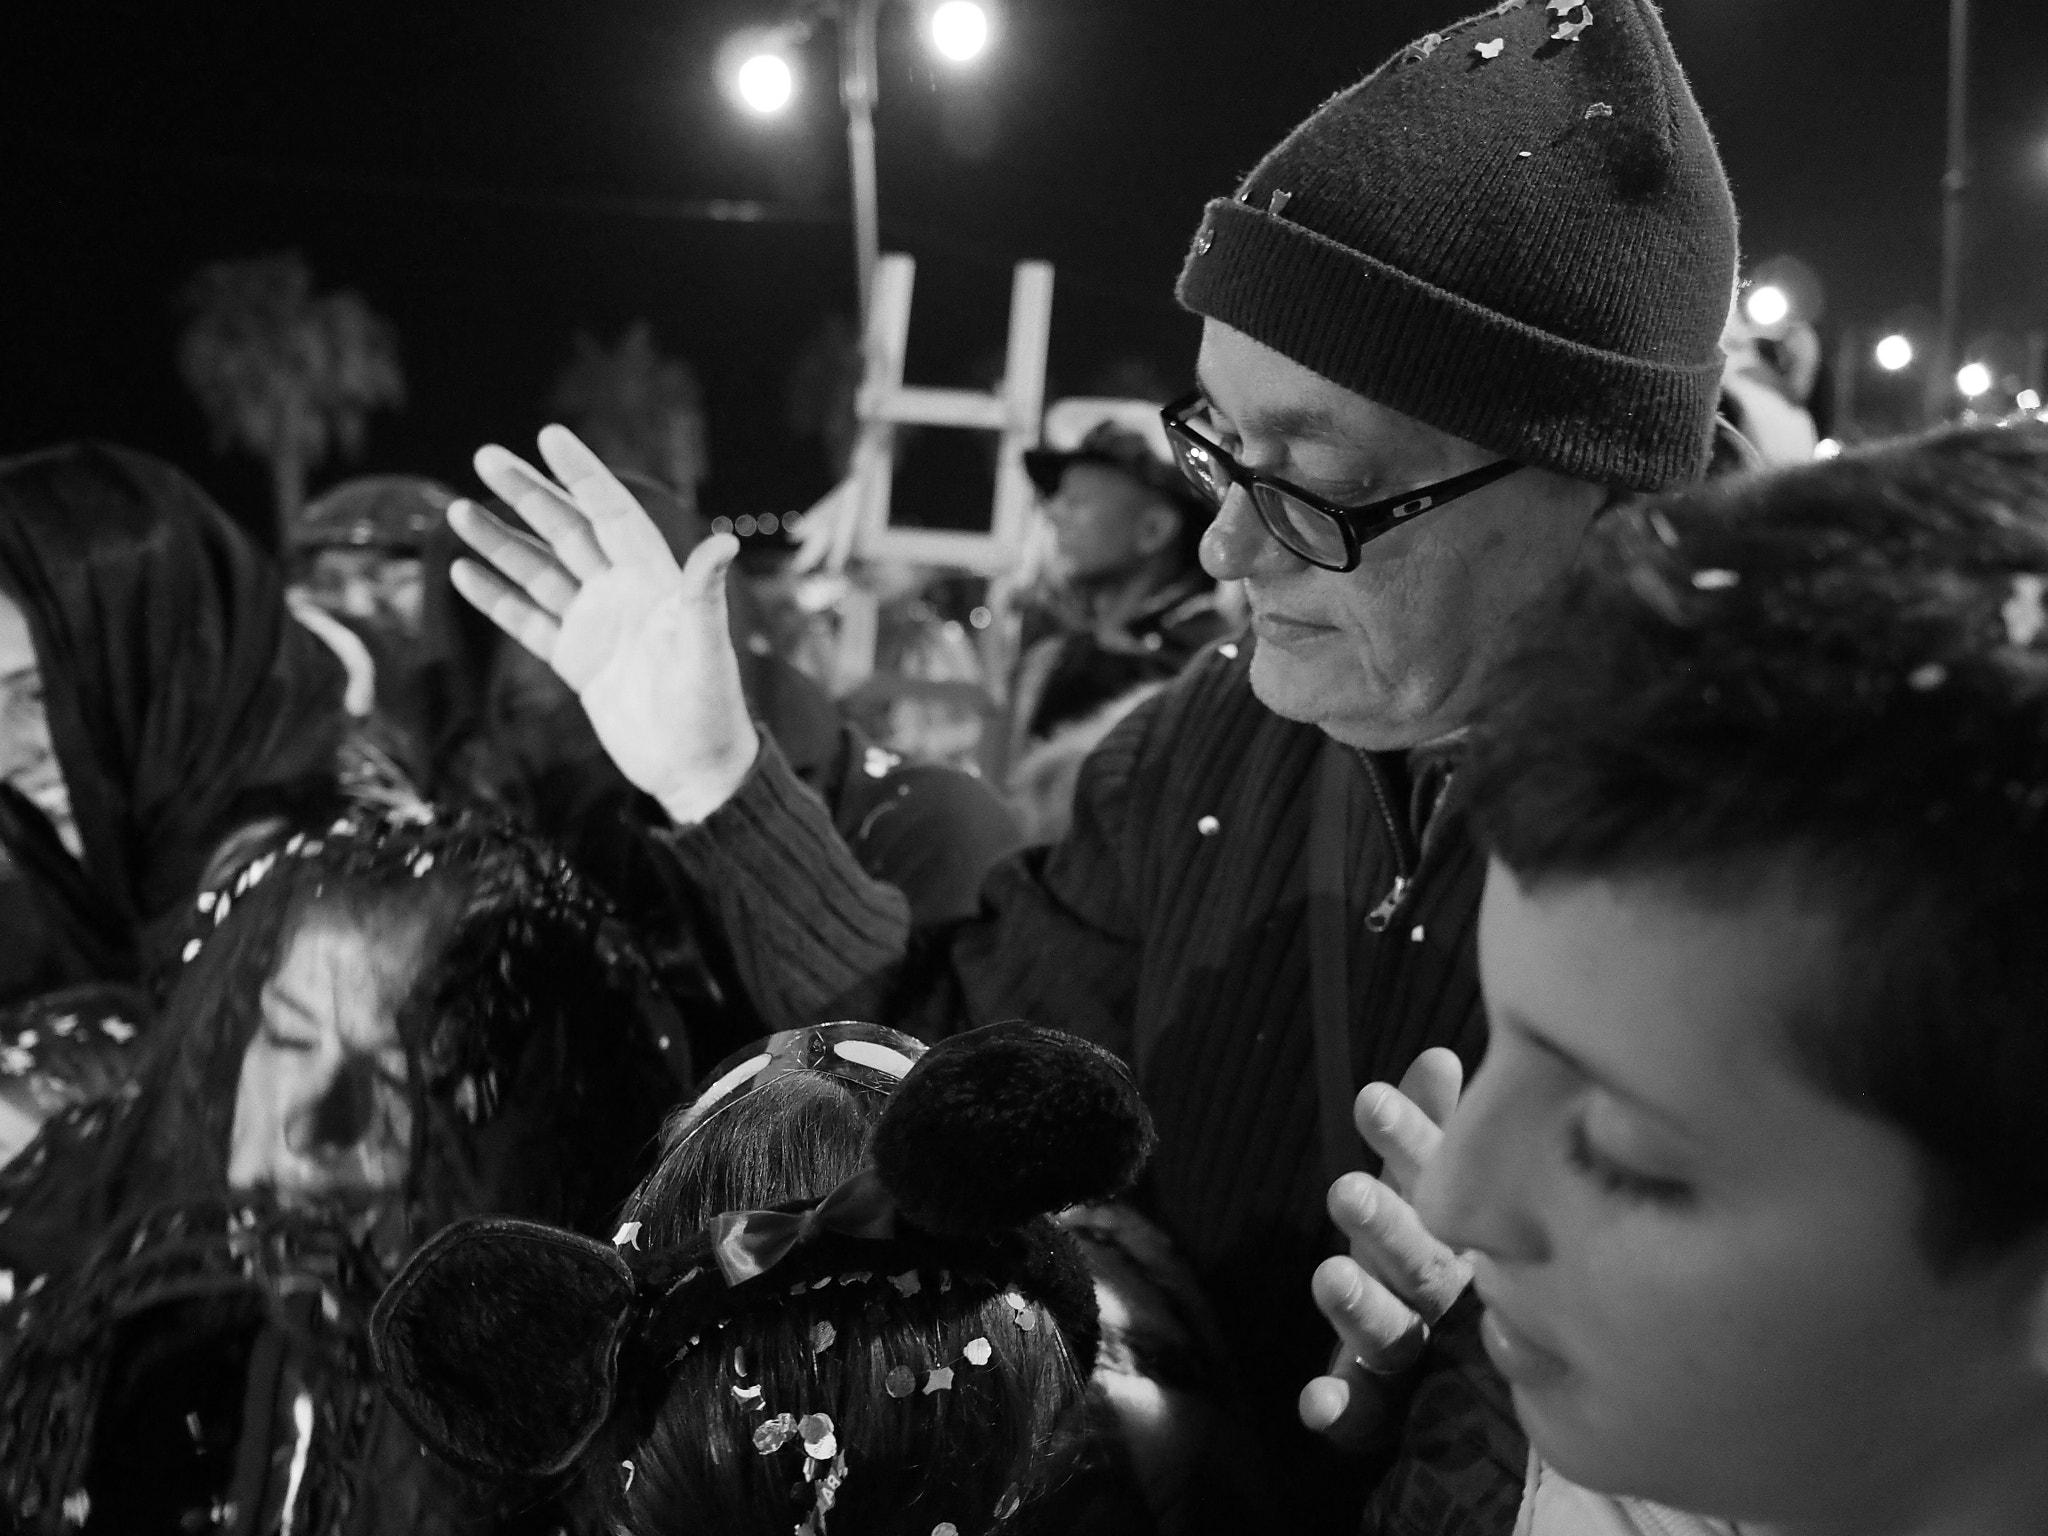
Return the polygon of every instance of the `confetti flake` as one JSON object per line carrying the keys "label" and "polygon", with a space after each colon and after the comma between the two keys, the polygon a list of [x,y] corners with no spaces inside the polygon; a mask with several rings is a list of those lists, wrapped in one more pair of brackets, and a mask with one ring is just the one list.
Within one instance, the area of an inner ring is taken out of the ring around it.
{"label": "confetti flake", "polygon": [[1220,834],[1222,824],[1214,815],[1205,815],[1198,820],[1197,826],[1198,834],[1205,838],[1214,837]]}
{"label": "confetti flake", "polygon": [[1007,1490],[999,1501],[995,1512],[996,1520],[1001,1521],[1008,1520],[1021,1505],[1022,1498],[1018,1489],[1013,1485]]}
{"label": "confetti flake", "polygon": [[2021,647],[2032,646],[2048,629],[2048,607],[2044,607],[2044,597],[2048,597],[2048,578],[2035,574],[2021,574],[2013,578],[2011,594],[2000,611],[2010,645]]}
{"label": "confetti flake", "polygon": [[898,1365],[888,1373],[885,1382],[885,1389],[890,1397],[899,1400],[910,1396],[917,1390],[916,1373],[908,1367]]}
{"label": "confetti flake", "polygon": [[1028,1303],[1021,1293],[1013,1289],[1002,1293],[1001,1299],[1015,1312],[1022,1312],[1027,1308]]}
{"label": "confetti flake", "polygon": [[953,1523],[949,1521],[940,1523],[934,1527],[931,1536],[959,1536],[958,1527]]}
{"label": "confetti flake", "polygon": [[1596,102],[1589,105],[1584,114],[1585,120],[1590,120],[1615,117],[1615,110],[1611,104],[1604,102]]}
{"label": "confetti flake", "polygon": [[421,854],[414,867],[415,878],[423,877],[432,870],[435,864],[435,855],[430,852]]}
{"label": "confetti flake", "polygon": [[198,910],[203,913],[212,913],[218,899],[216,892],[208,891],[201,894],[197,899],[196,905]]}
{"label": "confetti flake", "polygon": [[1205,255],[1213,248],[1214,238],[1210,229],[1205,225],[1199,232],[1193,244],[1193,249],[1196,255]]}
{"label": "confetti flake", "polygon": [[181,953],[183,962],[190,963],[200,953],[203,946],[198,939],[192,939],[186,944]]}
{"label": "confetti flake", "polygon": [[735,1386],[730,1389],[734,1400],[740,1403],[758,1407],[763,1403],[764,1389],[760,1383],[745,1386]]}
{"label": "confetti flake", "polygon": [[964,1354],[969,1363],[977,1367],[987,1366],[992,1355],[992,1345],[986,1337],[977,1337],[965,1346]]}
{"label": "confetti flake", "polygon": [[1692,586],[1699,591],[1722,591],[1732,589],[1739,585],[1740,577],[1736,572],[1723,569],[1703,569],[1694,572],[1691,581]]}
{"label": "confetti flake", "polygon": [[1594,23],[1590,11],[1585,11],[1580,20],[1558,23],[1552,30],[1550,36],[1553,41],[1568,42],[1574,41]]}
{"label": "confetti flake", "polygon": [[1444,39],[1441,33],[1431,32],[1411,45],[1411,51],[1416,58],[1428,58],[1443,45]]}
{"label": "confetti flake", "polygon": [[1240,653],[1239,647],[1234,642],[1219,647],[1219,653],[1226,660],[1236,660]]}
{"label": "confetti flake", "polygon": [[922,1289],[922,1281],[916,1271],[909,1271],[888,1277],[890,1285],[894,1287],[900,1295],[907,1297],[918,1294]]}
{"label": "confetti flake", "polygon": [[17,1046],[11,1045],[0,1049],[0,1075],[19,1077],[29,1074],[35,1067],[35,1059],[32,1053]]}
{"label": "confetti flake", "polygon": [[748,1357],[744,1346],[735,1346],[732,1357],[732,1366],[735,1374],[743,1378],[750,1374]]}
{"label": "confetti flake", "polygon": [[623,1478],[623,1491],[629,1493],[636,1479],[637,1471],[635,1463],[630,1458],[621,1461],[621,1467]]}
{"label": "confetti flake", "polygon": [[797,1434],[797,1422],[794,1416],[785,1412],[765,1421],[756,1428],[752,1438],[755,1449],[762,1455],[769,1455],[781,1451]]}
{"label": "confetti flake", "polygon": [[1948,680],[1948,670],[1939,663],[1930,663],[1915,670],[1907,679],[1909,688],[1917,692],[1929,692],[1938,689]]}
{"label": "confetti flake", "polygon": [[90,1517],[92,1502],[89,1490],[79,1489],[66,1496],[63,1502],[63,1518],[68,1525],[84,1526]]}
{"label": "confetti flake", "polygon": [[1481,42],[1476,45],[1474,51],[1481,59],[1490,61],[1499,57],[1505,50],[1505,38],[1496,38],[1489,41]]}
{"label": "confetti flake", "polygon": [[14,1273],[10,1270],[0,1270],[0,1306],[10,1303],[14,1300],[15,1292]]}
{"label": "confetti flake", "polygon": [[831,1348],[837,1339],[837,1328],[829,1321],[821,1320],[812,1327],[810,1335],[811,1347],[815,1353],[822,1353]]}
{"label": "confetti flake", "polygon": [[1014,1319],[1017,1327],[1023,1332],[1034,1332],[1037,1326],[1038,1316],[1035,1310],[1028,1309],[1017,1312]]}
{"label": "confetti flake", "polygon": [[814,1461],[831,1461],[840,1453],[832,1419],[827,1415],[819,1413],[805,1416],[798,1428],[807,1456]]}
{"label": "confetti flake", "polygon": [[887,776],[901,760],[893,754],[879,747],[869,747],[864,754],[864,772],[870,777],[879,779]]}
{"label": "confetti flake", "polygon": [[871,1271],[851,1271],[840,1277],[841,1285],[864,1284],[870,1282],[873,1276]]}
{"label": "confetti flake", "polygon": [[1426,931],[1424,926],[1418,925],[1411,930],[1410,938],[1412,943],[1423,943],[1426,938]]}
{"label": "confetti flake", "polygon": [[938,1367],[929,1372],[923,1389],[925,1396],[952,1389],[954,1373],[950,1367]]}
{"label": "confetti flake", "polygon": [[637,1239],[643,1224],[634,1220],[623,1224],[618,1230],[613,1240],[615,1247],[638,1247]]}

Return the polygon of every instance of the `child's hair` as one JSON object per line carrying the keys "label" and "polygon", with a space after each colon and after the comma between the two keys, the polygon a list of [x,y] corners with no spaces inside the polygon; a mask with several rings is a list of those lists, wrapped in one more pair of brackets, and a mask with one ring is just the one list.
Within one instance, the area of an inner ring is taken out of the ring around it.
{"label": "child's hair", "polygon": [[[429,1245],[381,1304],[377,1343],[394,1399],[430,1442],[477,1470],[545,1474],[573,1462],[598,1525],[635,1536],[688,1532],[918,1536],[1028,1530],[1078,1447],[1096,1336],[1092,1285],[1075,1244],[1042,1214],[1123,1188],[1150,1147],[1150,1125],[1120,1064],[1069,1038],[1019,1025],[974,1032],[933,1050],[894,1093],[806,1069],[768,1078],[706,1116],[675,1121],[662,1162],[628,1206],[615,1254],[540,1228],[481,1222]],[[557,1414],[498,1405],[513,1371],[564,1405]],[[463,1307],[459,1298],[488,1295],[499,1313]],[[779,1230],[788,1241],[764,1250],[759,1239]]]}
{"label": "child's hair", "polygon": [[1837,920],[1840,963],[1791,1022],[1791,1040],[1812,1079],[1843,1102],[1897,1124],[1922,1150],[1931,1173],[1925,1242],[1942,1263],[2002,1250],[2048,1221],[2048,631],[2048,423],[1958,429],[1782,473],[1737,480],[1610,516],[1497,682],[1470,771],[1473,813],[1484,844],[1523,882],[1649,879],[1726,907],[1786,891]]}
{"label": "child's hair", "polygon": [[[925,1269],[908,1296],[884,1274],[809,1290],[772,1308],[736,1316],[675,1362],[648,1428],[618,1435],[594,1465],[597,1478],[618,1472],[610,1496],[597,1489],[608,1523],[637,1536],[693,1531],[779,1535],[803,1524],[813,1504],[801,1441],[762,1456],[752,1438],[765,1419],[780,1413],[829,1415],[851,1464],[829,1516],[834,1536],[889,1532],[923,1536],[948,1521],[963,1535],[997,1528],[997,1510],[1022,1506],[1057,1481],[1073,1441],[1085,1383],[1061,1330],[1040,1305],[1029,1302],[1030,1328],[988,1277]],[[688,1235],[722,1211],[768,1207],[822,1196],[862,1168],[881,1104],[878,1096],[826,1076],[783,1077],[705,1124],[696,1137],[672,1146],[633,1207],[648,1232]],[[889,1377],[901,1369],[915,1378],[912,1392],[892,1394]],[[951,1386],[927,1393],[932,1370],[951,1367]],[[969,1364],[968,1346],[987,1340],[990,1365]],[[830,1330],[834,1343],[817,1349],[821,1328]]]}

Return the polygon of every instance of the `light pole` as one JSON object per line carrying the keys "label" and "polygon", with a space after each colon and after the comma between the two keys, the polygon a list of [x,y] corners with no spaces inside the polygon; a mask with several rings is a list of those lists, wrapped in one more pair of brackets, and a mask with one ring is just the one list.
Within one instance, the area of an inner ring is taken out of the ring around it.
{"label": "light pole", "polygon": [[1962,312],[1967,200],[1969,181],[1968,100],[1970,47],[1970,0],[1951,0],[1950,11],[1947,111],[1947,164],[1942,183],[1944,209],[1939,324],[1935,352],[1926,376],[1924,409],[1930,424],[1945,419],[1954,396]]}
{"label": "light pole", "polygon": [[[859,313],[865,328],[879,253],[879,210],[874,117],[879,95],[877,44],[880,14],[888,0],[817,0],[798,21],[767,34],[761,48],[739,66],[742,73],[773,58],[782,65],[776,83],[795,79],[782,50],[806,40],[819,20],[831,19],[839,28],[841,98],[846,112]],[[976,0],[945,0],[928,10],[929,41],[934,50],[953,63],[964,64],[979,56],[988,42],[990,27],[987,13]],[[775,112],[790,99],[794,88],[784,88],[774,106],[763,107],[761,95],[749,95],[743,83],[737,93],[754,112]],[[769,74],[765,66],[755,74],[757,80]]]}

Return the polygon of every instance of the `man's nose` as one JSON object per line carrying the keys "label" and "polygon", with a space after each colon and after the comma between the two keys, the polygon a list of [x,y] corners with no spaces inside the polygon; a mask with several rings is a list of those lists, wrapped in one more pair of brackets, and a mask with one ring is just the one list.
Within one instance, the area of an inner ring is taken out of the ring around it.
{"label": "man's nose", "polygon": [[370,1057],[354,1053],[343,1060],[329,1084],[312,1106],[301,1117],[294,1150],[307,1155],[328,1155],[347,1151],[359,1145],[368,1134],[375,1118],[375,1070]]}
{"label": "man's nose", "polygon": [[1233,485],[1200,542],[1200,559],[1205,572],[1218,581],[1240,580],[1257,575],[1271,575],[1300,567],[1304,563],[1280,546],[1266,529],[1248,491],[1243,486]]}

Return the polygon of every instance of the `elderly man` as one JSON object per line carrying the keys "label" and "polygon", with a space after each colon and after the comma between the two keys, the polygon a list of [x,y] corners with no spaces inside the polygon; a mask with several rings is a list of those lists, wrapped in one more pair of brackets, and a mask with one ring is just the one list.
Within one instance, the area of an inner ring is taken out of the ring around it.
{"label": "elderly man", "polygon": [[1336,1246],[1324,1194],[1336,1172],[1367,1165],[1348,1115],[1356,1087],[1442,1045],[1475,1062],[1486,1039],[1472,948],[1484,863],[1462,828],[1455,778],[1459,733],[1526,608],[1569,564],[1593,517],[1618,498],[1696,479],[1708,462],[1736,249],[1734,210],[1712,141],[1653,9],[1641,0],[1509,4],[1418,42],[1317,112],[1204,217],[1180,284],[1182,301],[1205,318],[1197,395],[1169,416],[1184,470],[1218,505],[1202,554],[1212,576],[1246,582],[1255,638],[1207,657],[1119,728],[1087,765],[1070,837],[997,869],[974,922],[912,934],[901,898],[861,876],[823,814],[748,720],[719,600],[729,540],[706,545],[679,571],[630,497],[560,428],[540,441],[559,487],[498,448],[479,454],[479,471],[548,541],[524,543],[469,504],[452,517],[498,571],[461,567],[462,590],[565,676],[619,765],[674,821],[657,835],[716,909],[763,1014],[780,1026],[865,1007],[927,1030],[1022,1015],[1106,1042],[1134,1064],[1162,1136],[1144,1199],[1201,1279],[1221,1316],[1228,1356],[1218,1383],[1240,1422],[1226,1443],[1273,1457],[1251,1491],[1259,1528],[1354,1529],[1364,1491],[1377,1529],[1505,1532],[1512,1523],[1524,1458],[1493,1379],[1453,1347],[1426,1356],[1392,1474],[1348,1463],[1296,1424],[1295,1389],[1326,1364],[1331,1339],[1308,1296],[1306,1277]]}

